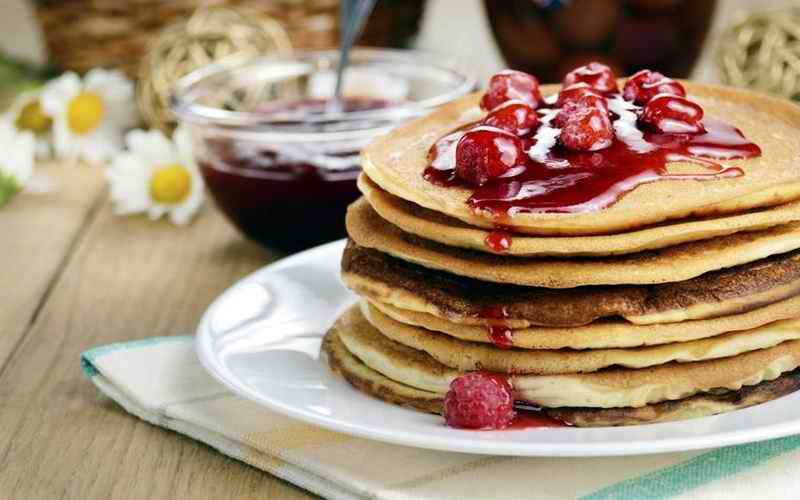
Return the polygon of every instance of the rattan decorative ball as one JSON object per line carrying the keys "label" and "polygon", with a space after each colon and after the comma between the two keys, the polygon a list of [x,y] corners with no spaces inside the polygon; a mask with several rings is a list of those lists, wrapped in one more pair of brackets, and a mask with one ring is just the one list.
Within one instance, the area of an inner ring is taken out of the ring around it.
{"label": "rattan decorative ball", "polygon": [[771,93],[795,100],[800,100],[800,8],[792,8],[744,13],[740,14],[720,39],[718,51],[718,62],[723,81],[729,84]]}
{"label": "rattan decorative ball", "polygon": [[230,58],[248,58],[268,54],[288,55],[292,49],[287,33],[278,22],[257,12],[241,8],[216,8],[200,8],[190,17],[167,26],[150,46],[140,65],[138,73],[137,100],[141,114],[148,125],[170,133],[177,123],[169,108],[169,98],[175,84],[179,79],[195,69]]}

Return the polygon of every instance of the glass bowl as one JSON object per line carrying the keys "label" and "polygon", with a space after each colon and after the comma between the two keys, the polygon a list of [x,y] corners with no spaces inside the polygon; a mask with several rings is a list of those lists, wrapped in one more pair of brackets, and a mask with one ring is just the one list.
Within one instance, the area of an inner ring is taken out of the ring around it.
{"label": "glass bowl", "polygon": [[346,206],[358,197],[356,178],[359,172],[359,152],[370,141],[401,123],[476,89],[476,79],[472,73],[448,59],[419,51],[357,48],[351,52],[351,61],[345,76],[344,105],[337,108],[330,100],[335,82],[334,71],[338,62],[338,51],[303,51],[286,58],[268,57],[245,61],[230,60],[210,65],[186,76],[178,84],[172,98],[172,108],[183,125],[188,126],[194,139],[195,157],[209,189],[218,206],[246,236],[287,252],[345,236],[344,215]]}

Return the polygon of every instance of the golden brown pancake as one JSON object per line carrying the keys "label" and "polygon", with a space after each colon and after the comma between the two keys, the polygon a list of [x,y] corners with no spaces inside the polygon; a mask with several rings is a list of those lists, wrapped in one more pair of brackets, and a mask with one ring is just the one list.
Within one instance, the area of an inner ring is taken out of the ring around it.
{"label": "golden brown pancake", "polygon": [[[547,415],[578,427],[621,426],[673,421],[712,415],[733,411],[766,402],[794,392],[800,389],[800,369],[783,374],[775,380],[763,382],[732,391],[716,391],[699,394],[683,399],[652,404],[637,408],[560,408],[542,409]],[[360,391],[387,402],[431,413],[442,414],[442,396],[437,393],[421,390],[396,382],[369,368],[349,352],[333,330],[324,338],[323,349],[333,370],[341,375],[352,385]]]}
{"label": "golden brown pancake", "polygon": [[[755,208],[779,205],[800,198],[800,109],[787,100],[733,88],[685,82],[688,96],[704,108],[706,116],[723,120],[736,126],[762,149],[762,157],[725,161],[727,165],[740,167],[746,174],[741,177],[707,181],[685,180],[659,181],[640,186],[600,213],[588,212],[567,214],[547,213],[518,213],[501,223],[514,226],[516,231],[540,235],[594,235],[621,232],[665,221],[692,217],[736,213]],[[473,192],[469,189],[437,186],[424,180],[422,174],[428,162],[427,157],[430,147],[444,135],[481,117],[477,105],[480,95],[473,94],[442,107],[427,116],[400,127],[373,142],[362,152],[362,166],[367,175],[383,189],[401,198],[476,226],[491,228],[495,222],[490,215],[473,212],[466,202]],[[670,165],[670,172],[697,173],[705,170],[695,165],[677,162]],[[557,92],[560,86],[552,85],[541,88],[545,95]]]}
{"label": "golden brown pancake", "polygon": [[657,285],[584,287],[562,290],[491,283],[422,267],[375,250],[362,247],[350,241],[344,251],[342,259],[342,279],[348,287],[364,297],[402,309],[427,313],[455,323],[475,325],[486,324],[486,317],[505,311],[505,325],[511,328],[526,328],[532,326],[582,326],[598,319],[618,316],[636,324],[651,324],[703,319],[746,312],[800,294],[800,251],[777,255],[751,263],[705,274],[687,281]]}
{"label": "golden brown pancake", "polygon": [[698,394],[688,398],[647,405],[637,408],[610,408],[606,409],[586,408],[558,408],[546,410],[547,415],[578,427],[603,427],[667,422],[720,414],[761,404],[795,392],[800,389],[800,370],[796,369],[785,373],[773,380],[743,387],[737,390],[723,390]]}
{"label": "golden brown pancake", "polygon": [[[795,318],[800,310],[800,295],[792,298],[741,314],[710,319],[651,325],[634,325],[623,320],[604,319],[579,327],[531,327],[512,330],[513,345],[522,349],[592,349],[625,348],[666,344],[674,342],[685,342],[712,337],[726,333],[749,330],[777,321]],[[486,328],[482,326],[456,324],[429,314],[405,310],[377,302],[370,302],[371,306],[396,321],[438,332],[463,340],[473,342],[490,343]]]}
{"label": "golden brown pancake", "polygon": [[[549,375],[514,375],[508,376],[517,400],[548,408],[563,407],[586,407],[599,408],[638,407],[669,400],[676,400],[718,389],[735,390],[767,380],[772,380],[800,366],[800,340],[791,340],[772,347],[721,359],[684,363],[673,362],[643,369],[611,368],[592,373]],[[401,384],[442,395],[447,392],[450,383],[463,372],[445,366],[426,353],[400,344],[381,334],[365,320],[356,306],[344,312],[331,331],[344,343],[348,351],[370,368]]]}
{"label": "golden brown pancake", "polygon": [[442,394],[422,390],[393,381],[370,368],[349,352],[333,328],[323,339],[322,352],[327,356],[327,360],[331,368],[342,376],[354,387],[363,392],[388,402],[399,405],[433,413],[441,413]]}
{"label": "golden brown pancake", "polygon": [[553,258],[526,258],[491,254],[447,246],[406,233],[384,221],[362,197],[348,208],[346,220],[347,230],[351,239],[361,246],[378,250],[419,265],[485,281],[551,288],[569,288],[590,285],[651,284],[685,281],[705,273],[747,263],[800,248],[800,222],[791,223],[760,231],[742,232],[709,240],[687,243],[663,249],[615,257],[559,259]]}
{"label": "golden brown pancake", "polygon": [[[800,220],[800,202],[792,202],[780,206],[753,210],[739,214],[683,220],[671,223],[664,223],[634,231],[606,235],[584,236],[533,236],[522,234],[514,235],[509,249],[504,253],[510,255],[545,257],[550,256],[561,257],[621,255],[663,248],[683,243],[728,235],[741,231],[761,230],[778,225]],[[392,195],[377,186],[363,172],[358,181],[359,188],[374,210],[384,219],[408,233],[446,245],[486,252],[493,252],[484,242],[491,233],[489,229],[469,225],[459,220],[425,208]]]}
{"label": "golden brown pancake", "polygon": [[364,303],[362,307],[362,314],[376,330],[393,341],[426,353],[443,365],[462,371],[486,370],[500,373],[547,375],[570,373],[588,373],[614,366],[630,368],[644,368],[672,362],[691,362],[728,357],[774,346],[786,341],[800,339],[800,319],[796,318],[772,323],[750,330],[726,334],[699,340],[625,349],[587,349],[583,350],[563,349],[556,350],[502,349],[490,344],[471,342],[396,321]]}

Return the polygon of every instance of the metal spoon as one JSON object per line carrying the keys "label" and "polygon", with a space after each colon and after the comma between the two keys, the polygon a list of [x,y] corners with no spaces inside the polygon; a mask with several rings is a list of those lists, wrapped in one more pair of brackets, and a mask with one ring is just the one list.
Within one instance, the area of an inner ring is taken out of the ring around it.
{"label": "metal spoon", "polygon": [[341,112],[343,109],[342,94],[343,88],[343,78],[345,70],[349,62],[349,58],[350,50],[354,42],[361,32],[375,4],[375,0],[341,0],[340,5],[340,34],[339,63],[337,67],[336,82],[334,95],[329,108],[331,112]]}

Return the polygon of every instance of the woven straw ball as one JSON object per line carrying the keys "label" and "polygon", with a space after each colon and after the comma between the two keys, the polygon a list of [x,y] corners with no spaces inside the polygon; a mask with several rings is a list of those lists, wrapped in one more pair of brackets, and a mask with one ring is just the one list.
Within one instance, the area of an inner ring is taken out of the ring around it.
{"label": "woven straw ball", "polygon": [[723,81],[729,84],[775,94],[795,100],[800,100],[800,8],[741,13],[721,37],[718,50],[718,63]]}
{"label": "woven straw ball", "polygon": [[191,71],[215,62],[230,58],[250,58],[268,54],[289,55],[292,48],[286,32],[279,23],[259,13],[241,8],[234,9],[218,7],[198,9],[190,18],[177,21],[165,28],[150,46],[140,65],[138,73],[137,100],[141,114],[148,125],[170,134],[177,122],[169,107],[169,98],[176,82]]}

